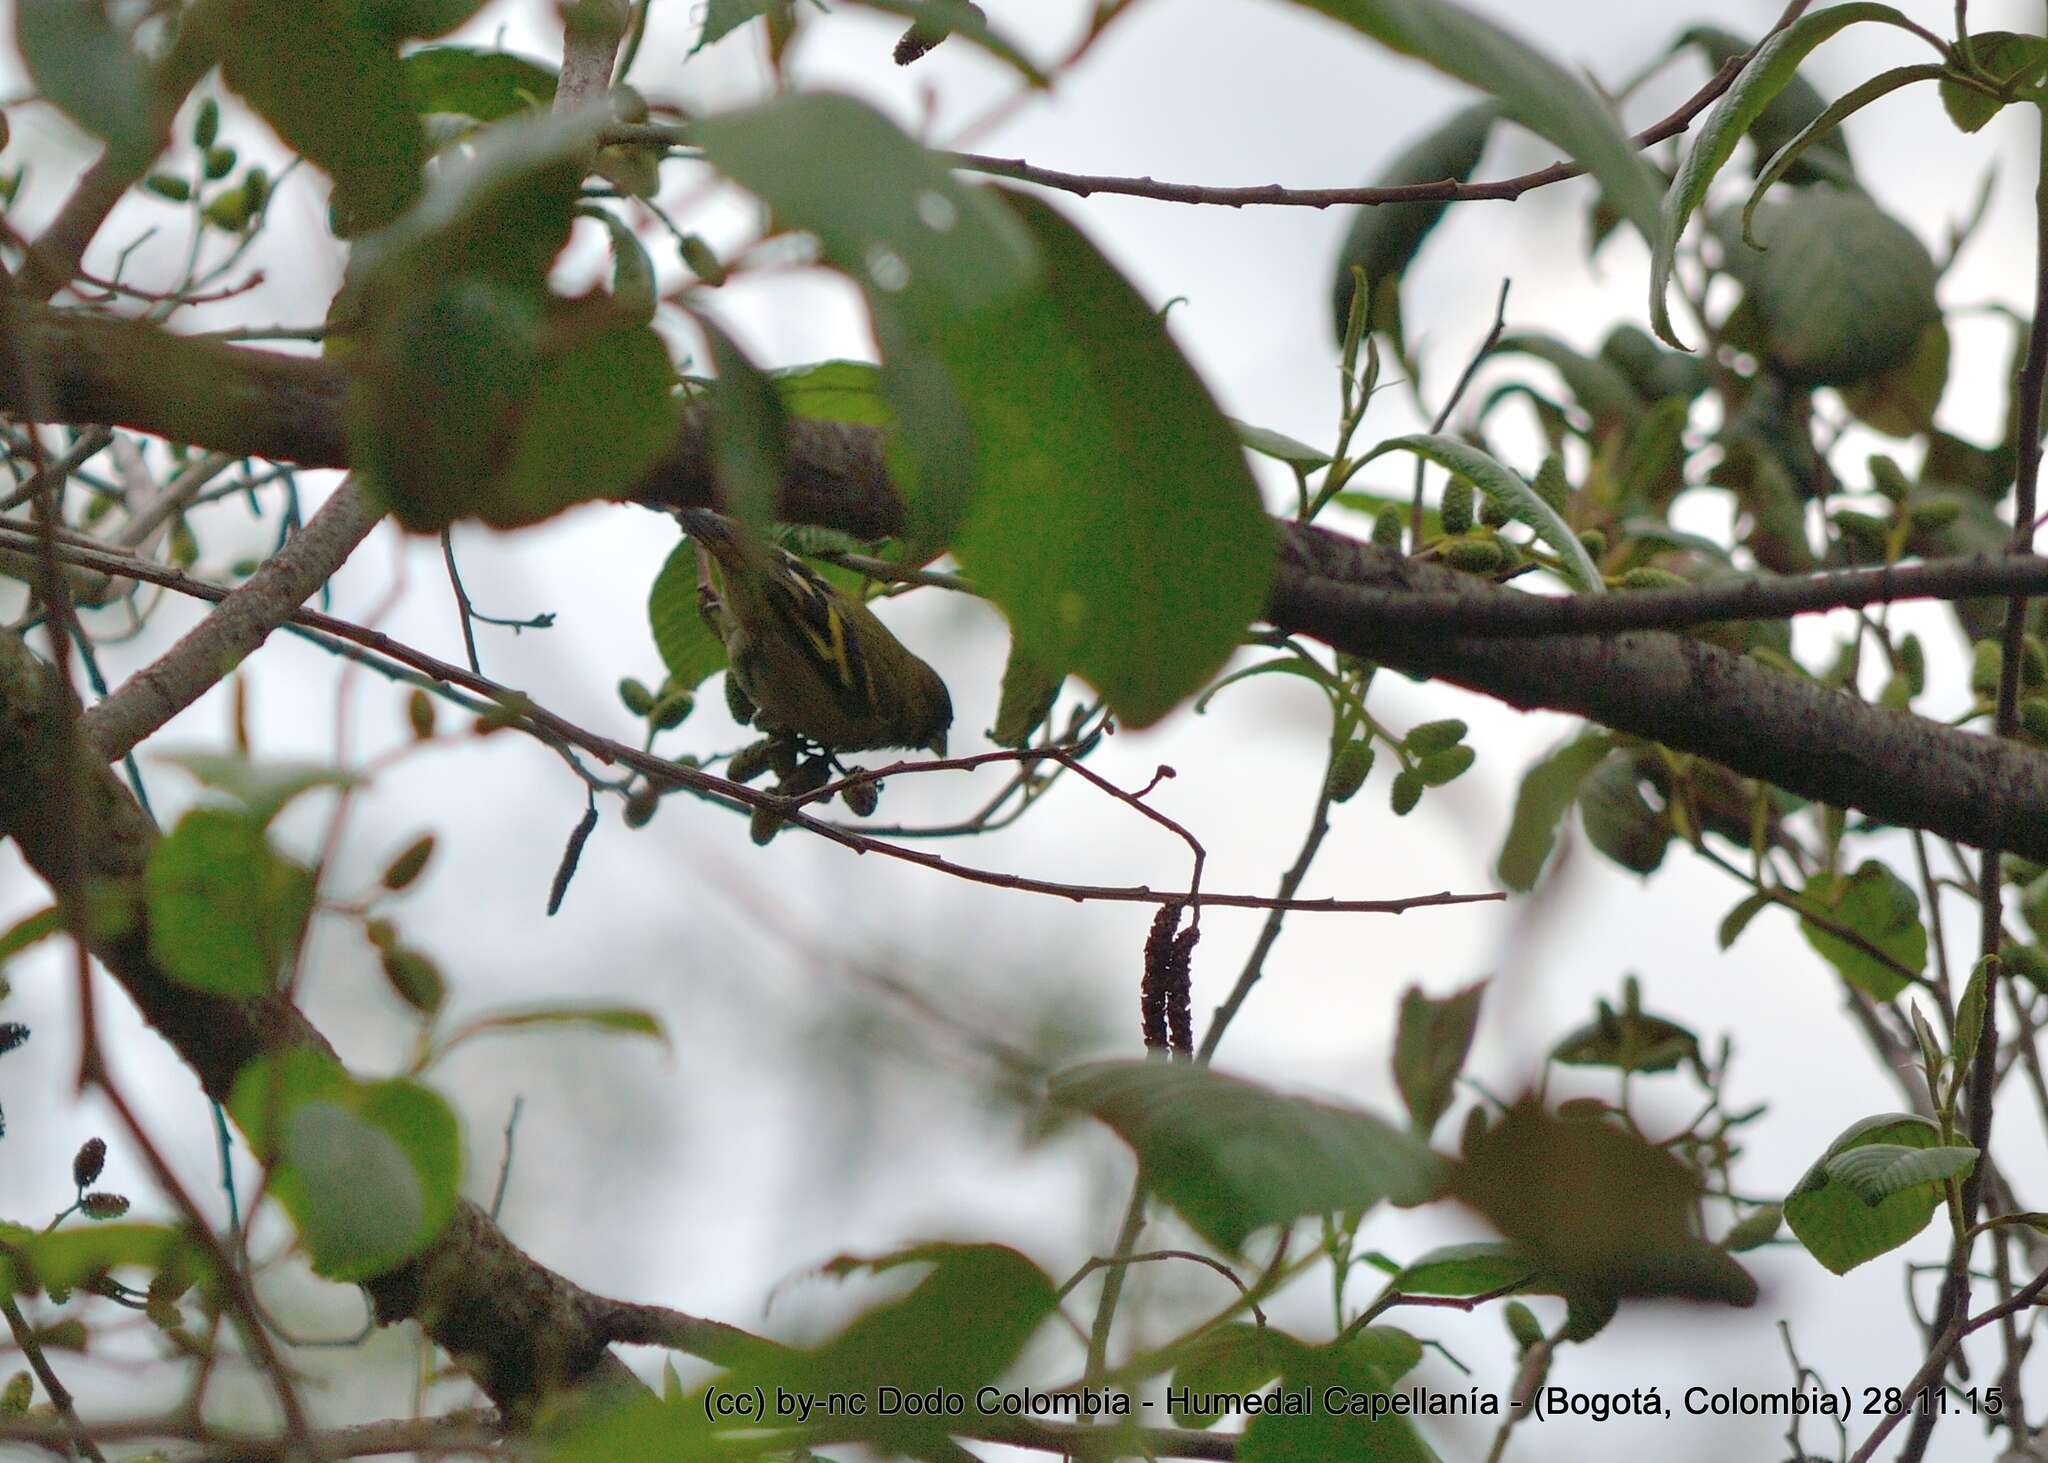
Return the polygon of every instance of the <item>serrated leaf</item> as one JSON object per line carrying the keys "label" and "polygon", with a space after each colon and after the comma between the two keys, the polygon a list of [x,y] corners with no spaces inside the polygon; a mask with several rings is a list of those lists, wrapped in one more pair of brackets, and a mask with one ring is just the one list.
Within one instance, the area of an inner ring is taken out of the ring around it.
{"label": "serrated leaf", "polygon": [[1872,1142],[1838,1154],[1825,1161],[1824,1170],[1829,1180],[1849,1187],[1865,1204],[1874,1206],[1891,1196],[1924,1185],[1962,1176],[1972,1168],[1979,1151],[1966,1145],[1948,1145],[1925,1148]]}
{"label": "serrated leaf", "polygon": [[447,1104],[423,1085],[401,1080],[359,1084],[326,1054],[300,1049],[250,1062],[238,1077],[228,1105],[253,1149],[269,1168],[269,1189],[292,1217],[317,1272],[337,1280],[362,1280],[394,1268],[433,1240],[453,1213],[460,1182],[462,1150],[457,1123]]}
{"label": "serrated leaf", "polygon": [[1409,451],[1468,480],[1513,521],[1527,525],[1560,558],[1560,574],[1573,588],[1588,593],[1605,593],[1606,584],[1574,532],[1555,511],[1525,480],[1483,451],[1450,436],[1417,434],[1384,440],[1360,459],[1360,466],[1390,451]]}
{"label": "serrated leaf", "polygon": [[174,982],[212,994],[249,999],[270,994],[297,944],[312,906],[314,887],[311,872],[271,850],[261,823],[238,812],[202,807],[189,810],[152,849],[144,874],[150,954]]}
{"label": "serrated leaf", "polygon": [[[1868,860],[1850,876],[1818,872],[1807,881],[1802,897],[1827,912],[1836,923],[1852,931],[1911,972],[1924,972],[1927,954],[1927,935],[1919,915],[1919,901],[1916,892],[1881,862]],[[1891,964],[1804,917],[1799,926],[1808,943],[1849,982],[1879,1000],[1889,1000],[1905,989],[1909,979]]]}
{"label": "serrated leaf", "polygon": [[1395,1081],[1410,1114],[1414,1131],[1426,1140],[1450,1104],[1455,1082],[1470,1049],[1486,984],[1481,982],[1434,1000],[1417,987],[1409,987],[1401,999],[1392,1059]]}
{"label": "serrated leaf", "polygon": [[1930,1120],[1909,1114],[1887,1114],[1860,1120],[1836,1139],[1808,1171],[1784,1202],[1784,1219],[1805,1248],[1828,1269],[1838,1275],[1906,1243],[1925,1227],[1941,1200],[1938,1189],[1930,1184],[1900,1190],[1871,1205],[1848,1185],[1829,1175],[1830,1161],[1865,1145],[1902,1146],[1915,1149],[1933,1149],[1941,1143],[1940,1129]]}
{"label": "serrated leaf", "polygon": [[1805,15],[1767,41],[1696,128],[1678,172],[1664,196],[1655,227],[1646,233],[1653,245],[1650,302],[1653,331],[1668,344],[1685,350],[1670,324],[1668,296],[1678,243],[1691,217],[1704,200],[1711,182],[1768,104],[1789,84],[1801,63],[1814,48],[1846,26],[1865,20],[1911,25],[1893,6],[1857,0]]}
{"label": "serrated leaf", "polygon": [[1608,756],[1617,744],[1614,735],[1604,732],[1587,732],[1553,750],[1523,775],[1509,829],[1497,865],[1498,876],[1510,889],[1523,893],[1533,888],[1554,845],[1557,829],[1567,811],[1572,807],[1583,779]]}
{"label": "serrated leaf", "polygon": [[1385,1199],[1408,1205],[1434,1197],[1444,1180],[1443,1164],[1422,1142],[1367,1114],[1285,1095],[1193,1065],[1102,1061],[1054,1077],[1050,1089],[1055,1103],[1089,1112],[1116,1131],[1137,1153],[1145,1182],[1207,1239],[1233,1253],[1257,1229],[1312,1214],[1362,1211]]}

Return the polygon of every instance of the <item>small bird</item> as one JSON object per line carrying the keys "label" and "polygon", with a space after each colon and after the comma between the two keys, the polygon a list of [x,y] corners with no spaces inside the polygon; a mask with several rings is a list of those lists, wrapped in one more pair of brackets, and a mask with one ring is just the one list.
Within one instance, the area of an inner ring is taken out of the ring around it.
{"label": "small bird", "polygon": [[804,737],[833,752],[899,747],[924,748],[943,757],[953,712],[947,686],[931,667],[911,651],[862,603],[838,590],[793,554],[769,544],[748,528],[702,508],[676,512],[687,534],[716,565],[718,584],[700,587],[700,611],[726,647],[730,674],[757,709],[756,722],[766,729]]}

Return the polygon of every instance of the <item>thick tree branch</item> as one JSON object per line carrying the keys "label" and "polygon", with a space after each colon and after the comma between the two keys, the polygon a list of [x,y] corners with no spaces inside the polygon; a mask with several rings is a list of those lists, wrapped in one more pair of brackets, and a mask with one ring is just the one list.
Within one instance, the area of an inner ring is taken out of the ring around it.
{"label": "thick tree branch", "polygon": [[[1406,671],[1436,676],[1524,708],[1567,711],[1722,763],[1810,798],[1963,841],[2048,859],[2048,756],[2013,741],[1981,737],[1861,702],[1812,682],[1673,634],[1562,635],[1511,643],[1439,629],[1430,616],[1394,607],[1411,598],[1488,624],[1534,615],[1597,618],[1621,609],[1520,607],[1532,597],[1318,530],[1286,525],[1268,612],[1271,623]],[[339,364],[166,336],[143,324],[83,319],[22,305],[13,316],[29,354],[52,371],[59,420],[127,427],[209,447],[322,466],[347,466],[341,406],[347,387]],[[784,518],[879,537],[901,527],[903,506],[887,473],[881,432],[857,425],[800,420],[792,424],[779,512]],[[715,485],[702,416],[689,415],[672,451],[623,497],[662,507],[712,503]],[[1712,617],[1714,590],[1687,590],[1641,594],[1644,606],[1688,620]],[[1779,585],[1735,592],[1744,617],[1800,606],[1774,601]],[[1891,571],[1891,585],[1973,572],[1930,568]],[[27,401],[18,381],[0,380],[0,409],[20,413]],[[2002,575],[2032,572],[1988,560],[1981,582],[1988,586]],[[1849,579],[1844,600],[1880,589],[1878,580]]]}
{"label": "thick tree branch", "polygon": [[350,478],[281,549],[221,601],[217,608],[159,658],[85,713],[81,728],[108,761],[116,761],[212,687],[320,589],[375,526],[382,514]]}

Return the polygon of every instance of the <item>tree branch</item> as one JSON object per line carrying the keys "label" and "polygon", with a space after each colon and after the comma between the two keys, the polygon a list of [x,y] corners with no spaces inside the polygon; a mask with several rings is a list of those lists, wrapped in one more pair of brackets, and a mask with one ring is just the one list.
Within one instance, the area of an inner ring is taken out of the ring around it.
{"label": "tree branch", "polygon": [[[1970,843],[2048,859],[2048,756],[2009,740],[1984,738],[1858,701],[1802,678],[1670,633],[1550,635],[1538,643],[1506,643],[1443,631],[1418,610],[1407,625],[1391,603],[1420,597],[1432,611],[1449,605],[1479,620],[1623,614],[1544,601],[1525,611],[1526,595],[1311,528],[1285,525],[1267,617],[1282,631],[1306,634],[1402,671],[1435,676],[1524,708],[1565,711],[1702,756],[1804,796]],[[346,379],[341,365],[214,343],[178,340],[144,324],[73,317],[23,304],[14,311],[25,352],[50,372],[56,420],[127,427],[213,448],[320,466],[347,466],[341,407]],[[799,419],[792,421],[778,516],[878,538],[901,528],[904,507],[885,466],[883,433],[854,424]],[[689,412],[673,448],[622,496],[654,507],[715,503],[715,478],[702,414]],[[1943,575],[2026,576],[2032,570],[1994,559],[1979,572],[1936,567],[1880,571],[1868,582],[1844,576],[1845,598]],[[1688,620],[1712,609],[1712,589],[1615,596]],[[1767,587],[1734,591],[1744,616],[1792,607]],[[19,379],[0,379],[0,410],[21,412],[28,398]],[[1799,579],[1783,590],[1788,597],[1832,594]]]}

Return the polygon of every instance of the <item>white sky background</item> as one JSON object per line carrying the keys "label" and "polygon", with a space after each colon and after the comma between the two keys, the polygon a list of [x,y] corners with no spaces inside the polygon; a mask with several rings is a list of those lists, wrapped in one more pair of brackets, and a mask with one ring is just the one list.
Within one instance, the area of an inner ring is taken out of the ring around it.
{"label": "white sky background", "polygon": [[[589,1287],[794,1335],[816,1335],[876,1290],[797,1278],[762,1317],[769,1292],[829,1256],[945,1236],[1017,1243],[1057,1276],[1110,1245],[1130,1166],[1108,1135],[1084,1133],[1020,1153],[1018,1114],[984,1099],[987,1067],[961,1029],[1024,1045],[1063,1026],[1073,1053],[1133,1054],[1138,960],[1150,907],[1076,904],[973,886],[788,836],[759,851],[740,820],[680,798],[634,834],[609,805],[559,917],[542,915],[549,881],[584,792],[547,750],[504,736],[410,759],[358,804],[331,893],[347,898],[422,828],[441,836],[435,866],[397,918],[451,975],[453,1018],[548,998],[647,1005],[673,1033],[674,1050],[580,1034],[480,1040],[436,1074],[467,1122],[471,1196],[488,1199],[510,1102],[525,1099],[503,1222],[528,1251]],[[1219,1067],[1393,1113],[1387,1045],[1399,990],[1494,978],[1470,1070],[1497,1093],[1516,1090],[1552,1042],[1636,971],[1652,1009],[1738,1042],[1731,1101],[1772,1103],[1736,1173],[1746,1193],[1779,1196],[1850,1121],[1901,1104],[1842,1012],[1834,978],[1782,917],[1767,914],[1724,956],[1713,931],[1741,891],[1679,849],[1647,884],[1580,850],[1542,902],[1384,916],[1295,916],[1223,1050]],[[976,147],[1057,168],[1219,184],[1352,185],[1467,98],[1463,88],[1278,0],[1149,0],[1072,76]],[[1180,295],[1170,325],[1228,412],[1315,443],[1329,440],[1337,407],[1327,284],[1343,213],[1057,199],[1155,304]],[[622,674],[658,679],[643,596],[676,535],[664,518],[597,505],[516,535],[459,532],[463,571],[479,607],[500,615],[557,614],[555,629],[520,635],[479,627],[485,672],[580,722],[630,741],[637,731],[612,689]],[[1919,1359],[1894,1255],[1840,1280],[1788,1247],[1749,1256],[1766,1294],[1754,1311],[1631,1305],[1594,1345],[1562,1352],[1552,1381],[1582,1387],[1786,1386],[1777,1319],[1831,1386],[1900,1385]],[[1645,250],[1625,233],[1584,262],[1585,183],[1451,211],[1403,290],[1411,336],[1422,336],[1433,402],[1487,328],[1501,277],[1513,277],[1509,326],[1549,330],[1590,350],[1616,320],[1644,320]],[[1283,676],[1109,745],[1094,765],[1130,786],[1169,762],[1180,774],[1152,797],[1205,841],[1208,889],[1268,892],[1302,837],[1328,732],[1321,699]],[[1393,727],[1454,714],[1471,720],[1479,767],[1403,821],[1387,811],[1387,762],[1337,821],[1304,894],[1375,898],[1488,887],[1517,779],[1572,723],[1385,675],[1370,704]],[[1946,302],[2026,301],[2031,144],[2016,116],[1964,139],[1922,88],[1885,100],[1848,127],[1861,175],[1938,255],[1995,153],[2002,179],[1992,216],[1944,285]],[[139,1167],[99,1106],[62,1104],[76,1034],[65,964],[47,955],[17,963],[5,1017],[30,1022],[37,1038],[1,1065],[0,1213],[27,1221],[69,1202],[69,1153],[93,1131],[113,1141],[106,1185],[146,1198]],[[942,849],[963,862],[1084,882],[1184,884],[1186,851],[1129,811],[1071,782],[1015,830]],[[895,21],[838,14],[810,27],[795,73],[873,99],[913,126],[930,91],[940,140],[1007,89],[1007,75],[956,41],[904,73],[888,63]],[[1481,3],[1560,58],[1617,80],[1697,20],[1760,32],[1779,4]],[[333,608],[453,660],[461,642],[435,547],[382,529],[337,580]],[[204,323],[309,323],[323,314],[342,256],[322,232],[324,184],[301,171],[252,257],[269,280]],[[309,1011],[362,1072],[400,1063],[410,1030],[353,929],[333,919],[318,930]],[[782,281],[727,290],[715,303],[761,359],[779,366],[871,350],[847,290]],[[954,746],[973,750],[992,719],[1004,636],[983,605],[919,594],[889,617],[948,676],[959,711]],[[115,1065],[196,1191],[213,1191],[210,1121],[188,1075],[102,984]],[[634,79],[650,96],[709,111],[758,95],[766,74],[754,30],[683,63],[697,23],[686,0],[662,0]],[[325,758],[335,755],[335,664],[280,636],[248,666],[259,752]],[[1528,1423],[1509,1456],[1559,1460],[1656,1448],[1675,1463],[1784,1451],[1775,1425]],[[2009,333],[1973,320],[1960,325],[1945,422],[1980,441],[1997,432]],[[68,123],[27,107],[6,161],[35,160],[18,221],[39,226],[86,154]],[[1494,1310],[1388,1316],[1446,1344],[1485,1387],[1506,1394],[1511,1350]],[[1898,33],[1860,26],[1826,46],[1806,70],[1829,96],[1915,54]],[[1261,916],[1211,910],[1195,961],[1197,1019],[1229,988]],[[90,258],[96,269],[152,222],[130,277],[172,269],[185,237],[170,207],[131,202]],[[342,707],[355,762],[403,737],[402,693],[357,672]],[[1483,1231],[1442,1206],[1374,1219],[1370,1242],[1399,1257]],[[195,522],[210,570],[269,547],[276,526],[230,501]],[[920,777],[890,787],[882,818],[936,822],[977,806],[985,785]],[[1085,7],[986,0],[991,19],[1043,58],[1065,45]],[[361,1308],[341,1287],[276,1287],[300,1331],[347,1335]],[[409,1383],[398,1364],[317,1399],[336,1419],[402,1411]],[[468,34],[552,56],[544,6],[495,4]],[[1142,1273],[1131,1296],[1192,1316],[1224,1299],[1213,1278]],[[170,603],[140,638],[104,653],[115,680],[145,664],[199,613]],[[149,744],[153,750],[224,742],[227,699],[215,693]],[[663,750],[705,753],[738,745],[715,692]],[[1630,108],[1635,125],[1661,115],[1706,75],[1697,60],[1677,63]],[[1549,145],[1504,128],[1480,171],[1494,178],[1551,161]],[[34,909],[46,895],[10,849],[0,853],[0,921]],[[2011,1103],[1999,1134],[2022,1185],[2041,1146],[2037,1116]],[[1322,1273],[1275,1306],[1276,1318],[1314,1332],[1329,1315]],[[687,222],[721,245],[746,237],[752,215],[726,198]],[[907,981],[960,1024],[953,1032],[878,994],[872,974]],[[1636,1084],[1648,1111],[1683,1123],[1696,1093],[1671,1077]],[[1403,392],[1386,392],[1365,430],[1388,436],[1416,427]],[[1950,1419],[1930,1457],[1990,1457],[1969,1423]],[[191,799],[179,773],[144,761],[160,817]],[[2033,25],[2030,7],[1979,3],[1974,28]],[[561,271],[579,289],[603,267],[594,236]],[[1448,1459],[1484,1453],[1477,1434],[1429,1431]],[[260,152],[258,125],[232,110],[224,140]],[[325,814],[308,806],[286,832],[310,851]],[[1433,1354],[1417,1379],[1456,1390],[1468,1383]],[[1033,1381],[1064,1380],[1074,1360],[1047,1347]],[[1955,644],[1943,615],[1915,613],[1931,645]],[[1941,694],[1960,699],[1960,661],[1937,658]],[[1917,19],[1945,29],[1949,4],[1910,0]],[[1930,1230],[1911,1253],[1938,1262],[1944,1243]],[[1597,1076],[1569,1077],[1560,1090],[1611,1091]],[[1406,465],[1369,472],[1374,484],[1407,483]],[[1955,905],[1948,928],[1966,942],[1975,922]],[[75,1364],[80,1384],[126,1377]]]}

